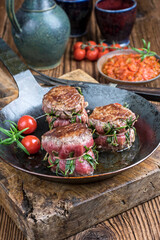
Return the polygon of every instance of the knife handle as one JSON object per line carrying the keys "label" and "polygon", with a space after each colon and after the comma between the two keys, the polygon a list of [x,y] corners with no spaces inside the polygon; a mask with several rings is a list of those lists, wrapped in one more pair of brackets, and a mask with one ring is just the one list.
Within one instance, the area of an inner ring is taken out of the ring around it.
{"label": "knife handle", "polygon": [[160,88],[145,87],[139,86],[141,87],[136,86],[122,85],[117,85],[118,88],[123,89],[137,93],[139,95],[140,95],[146,99],[151,101],[155,101],[160,102]]}

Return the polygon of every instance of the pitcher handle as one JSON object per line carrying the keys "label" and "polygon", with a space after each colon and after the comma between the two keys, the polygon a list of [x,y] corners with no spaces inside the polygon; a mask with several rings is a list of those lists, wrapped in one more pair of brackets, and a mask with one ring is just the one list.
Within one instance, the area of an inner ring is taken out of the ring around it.
{"label": "pitcher handle", "polygon": [[6,0],[6,9],[7,13],[12,25],[16,31],[16,32],[20,33],[22,30],[19,24],[15,14],[14,5],[14,0]]}

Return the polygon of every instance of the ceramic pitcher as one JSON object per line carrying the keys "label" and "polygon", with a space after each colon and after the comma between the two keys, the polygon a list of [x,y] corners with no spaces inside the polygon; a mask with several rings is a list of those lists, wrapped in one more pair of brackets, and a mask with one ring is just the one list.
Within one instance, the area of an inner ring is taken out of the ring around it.
{"label": "ceramic pitcher", "polygon": [[27,64],[31,66],[36,69],[48,69],[56,67],[60,64],[61,58],[64,53],[69,38],[70,32],[70,23],[68,18],[66,14],[63,9],[58,6],[53,0],[25,0],[20,9],[19,9],[15,15],[14,6],[14,0],[6,0],[6,7],[7,13],[12,25],[12,35],[17,48]]}

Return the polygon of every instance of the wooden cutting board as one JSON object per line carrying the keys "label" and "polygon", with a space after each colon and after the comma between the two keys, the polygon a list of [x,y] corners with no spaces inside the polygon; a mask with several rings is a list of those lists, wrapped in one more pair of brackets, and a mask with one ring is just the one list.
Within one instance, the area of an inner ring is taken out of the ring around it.
{"label": "wooden cutting board", "polygon": [[[101,182],[79,185],[63,184],[46,181],[17,170],[0,161],[0,202],[12,219],[23,232],[28,240],[60,240],[79,232],[107,219],[125,211],[160,194],[160,147],[149,158],[140,164],[116,176]],[[18,91],[14,82],[8,74],[0,70],[0,76],[1,94],[0,102],[1,106],[7,104],[18,96]],[[97,81],[81,70],[77,70],[64,75],[61,77],[73,80],[74,79],[95,82]]]}

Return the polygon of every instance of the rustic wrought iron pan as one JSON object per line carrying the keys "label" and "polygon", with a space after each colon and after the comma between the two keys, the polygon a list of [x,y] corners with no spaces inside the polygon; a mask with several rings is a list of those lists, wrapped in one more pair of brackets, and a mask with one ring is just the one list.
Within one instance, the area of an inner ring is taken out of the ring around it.
{"label": "rustic wrought iron pan", "polygon": [[[57,176],[51,172],[47,166],[47,162],[42,161],[45,154],[45,152],[41,151],[30,158],[20,150],[17,150],[14,145],[10,146],[0,146],[0,158],[4,161],[15,168],[25,172],[47,180],[68,183],[87,183],[102,180],[122,172],[140,163],[152,154],[159,145],[160,139],[160,114],[155,107],[155,106],[140,96],[128,91],[119,89],[105,85],[84,83],[81,82],[76,84],[70,81],[70,84],[76,86],[81,86],[85,99],[89,104],[89,109],[92,110],[97,106],[105,105],[111,103],[118,102],[122,104],[127,103],[130,109],[138,115],[140,116],[136,125],[137,133],[135,144],[128,150],[117,153],[106,153],[100,154],[100,162],[93,176],[73,177],[69,177]],[[8,129],[8,123],[3,120],[11,120],[16,122],[23,114],[29,114],[37,118],[38,126],[37,131],[34,133],[39,137],[46,131],[49,129],[44,117],[40,118],[38,117],[44,114],[41,107],[42,103],[42,96],[51,88],[42,88],[36,81],[34,77],[24,64],[19,59],[11,49],[6,44],[1,38],[0,41],[0,59],[5,64],[9,71],[13,76],[19,88],[19,97],[5,107],[0,112],[0,126]],[[2,133],[0,133],[0,138],[4,137]]]}

